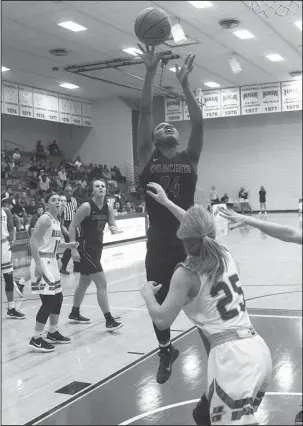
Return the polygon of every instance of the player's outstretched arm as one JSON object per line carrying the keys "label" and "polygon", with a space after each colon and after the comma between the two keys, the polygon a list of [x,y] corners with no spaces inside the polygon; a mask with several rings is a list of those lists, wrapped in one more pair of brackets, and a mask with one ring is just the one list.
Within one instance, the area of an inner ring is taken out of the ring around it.
{"label": "player's outstretched arm", "polygon": [[170,200],[168,198],[164,190],[161,185],[158,184],[153,182],[151,182],[146,186],[149,188],[153,190],[148,190],[147,193],[149,195],[153,198],[160,204],[161,204],[171,211],[172,214],[180,221],[182,220],[186,212],[185,210],[175,204]]}
{"label": "player's outstretched arm", "polygon": [[302,245],[302,230],[300,230],[287,226],[261,220],[248,216],[238,214],[232,210],[227,210],[219,207],[220,214],[227,219],[236,224],[230,227],[234,229],[245,224],[252,226],[260,230],[271,237],[276,238],[282,241],[287,242],[297,243]]}
{"label": "player's outstretched arm", "polygon": [[178,64],[176,64],[176,76],[182,86],[188,108],[191,124],[191,132],[187,148],[186,148],[189,158],[192,163],[194,167],[197,167],[199,160],[203,147],[203,118],[201,109],[190,87],[188,79],[189,75],[193,69],[193,65],[196,54],[190,53],[187,57],[182,67],[180,69]]}
{"label": "player's outstretched arm", "polygon": [[137,134],[137,146],[140,172],[143,170],[149,159],[153,151],[153,143],[152,139],[153,123],[152,117],[153,109],[153,85],[158,65],[163,54],[162,52],[155,53],[155,47],[148,47],[147,45],[145,51],[142,46],[138,44],[139,47],[142,53],[138,55],[143,59],[146,69],[146,73],[143,88],[141,94],[140,111]]}

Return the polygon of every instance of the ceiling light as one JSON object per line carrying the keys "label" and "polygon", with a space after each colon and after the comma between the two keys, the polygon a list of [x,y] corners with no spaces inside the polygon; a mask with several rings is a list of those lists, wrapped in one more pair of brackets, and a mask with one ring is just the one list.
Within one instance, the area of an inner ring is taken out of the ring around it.
{"label": "ceiling light", "polygon": [[171,70],[169,71],[176,72],[176,68],[174,67],[168,69]]}
{"label": "ceiling light", "polygon": [[302,31],[302,20],[298,21],[296,21],[295,24],[300,31]]}
{"label": "ceiling light", "polygon": [[242,68],[240,63],[238,59],[236,54],[233,54],[229,60],[229,64],[233,73],[236,74],[237,74],[242,71]]}
{"label": "ceiling light", "polygon": [[209,1],[188,1],[191,5],[199,9],[211,7],[213,6],[213,3]]}
{"label": "ceiling light", "polygon": [[283,61],[284,59],[281,55],[277,54],[270,54],[265,56],[267,57],[265,58],[269,59],[269,60],[274,62]]}
{"label": "ceiling light", "polygon": [[58,23],[57,25],[69,30],[74,31],[72,32],[77,32],[86,30],[88,29],[78,24],[73,22],[74,21],[65,21],[67,22]]}
{"label": "ceiling light", "polygon": [[129,48],[123,49],[123,51],[129,54],[134,56],[138,56],[138,54],[142,54],[142,52],[138,49],[134,47]]}
{"label": "ceiling light", "polygon": [[234,31],[233,34],[237,37],[241,39],[251,39],[256,37],[252,34],[252,33],[247,30],[236,30],[238,31]]}
{"label": "ceiling light", "polygon": [[79,88],[79,86],[69,83],[63,83],[59,85],[61,86],[59,87],[62,87],[68,89],[75,89]]}
{"label": "ceiling light", "polygon": [[2,66],[2,70],[1,71],[3,72],[11,70],[10,69],[6,67]]}
{"label": "ceiling light", "polygon": [[215,82],[207,82],[203,84],[206,86],[212,88],[219,88],[220,86],[221,85]]}
{"label": "ceiling light", "polygon": [[171,29],[171,32],[173,36],[175,43],[186,40],[186,36],[182,27],[180,23],[177,23],[173,25]]}

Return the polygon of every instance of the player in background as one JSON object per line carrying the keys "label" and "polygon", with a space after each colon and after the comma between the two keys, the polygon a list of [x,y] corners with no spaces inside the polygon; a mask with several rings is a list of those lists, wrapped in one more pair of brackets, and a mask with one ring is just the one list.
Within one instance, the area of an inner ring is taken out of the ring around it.
{"label": "player in background", "polygon": [[155,183],[150,183],[148,194],[174,214],[180,222],[178,236],[183,242],[188,257],[178,265],[173,275],[167,297],[162,305],[157,302],[156,295],[161,289],[161,283],[147,282],[144,286],[142,292],[150,315],[159,329],[165,329],[171,325],[182,309],[197,328],[203,332],[210,344],[210,351],[208,359],[207,390],[192,413],[198,426],[217,425],[239,425],[258,424],[255,414],[263,398],[271,376],[272,365],[270,352],[264,340],[256,332],[251,322],[247,311],[243,292],[241,287],[237,263],[227,249],[216,240],[216,226],[213,216],[202,206],[192,207],[186,212],[168,199],[162,187]]}
{"label": "player in background", "polygon": [[[56,257],[59,244],[64,248],[75,248],[78,244],[74,242],[66,243],[61,241],[62,236],[60,223],[58,219],[62,206],[58,193],[47,194],[45,198],[47,210],[38,220],[33,230],[30,243],[32,258],[30,269],[31,277],[31,288],[33,294],[39,294],[42,304],[37,314],[35,329],[28,346],[33,350],[40,352],[50,352],[55,350],[54,344],[67,344],[71,342],[71,339],[62,335],[58,330],[59,317],[63,300],[60,272],[58,267],[58,263]],[[49,317],[49,324],[50,324],[46,339],[43,338],[44,328]]]}
{"label": "player in background", "polygon": [[6,198],[6,194],[2,194],[1,199],[1,212],[2,222],[1,245],[1,255],[2,259],[1,264],[1,268],[5,283],[5,291],[8,303],[7,318],[16,319],[24,319],[25,315],[15,308],[14,295],[14,287],[18,293],[22,298],[22,292],[21,295],[17,285],[14,281],[13,275],[12,254],[11,249],[14,244],[15,240],[15,232],[12,215],[9,206],[9,198]]}
{"label": "player in background", "polygon": [[[139,45],[141,52],[140,56],[144,62],[146,69],[144,84],[141,95],[140,113],[138,127],[138,153],[140,176],[141,183],[145,192],[150,181],[157,182],[163,186],[169,198],[173,200],[176,204],[186,210],[194,204],[194,197],[197,180],[197,168],[203,146],[203,119],[201,110],[190,87],[189,76],[193,69],[195,54],[189,53],[181,69],[176,63],[176,76],[182,87],[189,112],[191,128],[188,144],[184,149],[178,150],[179,142],[179,134],[176,128],[168,123],[159,123],[153,131],[152,117],[153,107],[153,86],[157,68],[163,53],[155,53],[155,48],[146,46],[146,51]],[[186,255],[181,241],[177,238],[176,234],[179,222],[169,211],[155,201],[147,194],[145,200],[150,224],[147,234],[147,252],[145,261],[147,280],[163,284],[160,290],[156,295],[157,301],[163,304],[168,292],[171,279],[176,265],[185,259]],[[160,330],[154,322],[154,328],[159,344],[160,363],[157,374],[157,382],[163,384],[170,378],[172,364],[179,355],[179,351],[171,345],[170,328]]]}
{"label": "player in background", "polygon": [[101,179],[97,179],[92,184],[92,199],[88,202],[83,203],[78,209],[69,227],[69,235],[70,241],[76,241],[76,236],[77,228],[80,227],[79,245],[78,249],[74,248],[71,253],[72,257],[75,262],[75,272],[80,272],[80,279],[74,295],[72,311],[69,316],[70,322],[79,323],[89,323],[91,319],[83,317],[80,313],[80,307],[91,281],[94,281],[97,289],[97,300],[105,318],[107,331],[115,331],[122,327],[122,323],[116,321],[110,313],[107,290],[107,281],[101,263],[101,258],[103,247],[103,232],[107,223],[112,234],[116,234],[122,232],[117,228],[114,216],[113,209],[106,201],[106,182]]}

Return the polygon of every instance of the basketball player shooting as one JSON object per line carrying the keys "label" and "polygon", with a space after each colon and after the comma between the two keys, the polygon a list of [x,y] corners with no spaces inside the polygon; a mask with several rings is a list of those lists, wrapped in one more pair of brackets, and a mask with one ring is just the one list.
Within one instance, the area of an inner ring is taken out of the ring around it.
{"label": "basketball player shooting", "polygon": [[[155,48],[146,46],[146,51],[142,46],[138,45],[141,51],[140,55],[146,67],[146,74],[141,96],[141,102],[138,129],[138,152],[140,175],[140,180],[145,192],[150,181],[155,182],[163,186],[169,199],[186,211],[193,203],[197,180],[197,168],[203,145],[203,119],[201,110],[190,87],[188,78],[193,69],[195,54],[190,53],[181,68],[176,63],[176,76],[182,87],[188,107],[191,125],[191,130],[188,145],[184,150],[178,151],[179,137],[177,129],[169,123],[160,123],[153,131],[152,122],[153,98],[153,85],[157,68],[162,56],[161,52],[155,53]],[[146,207],[148,212],[150,225],[147,234],[147,253],[145,262],[146,268],[147,280],[161,283],[162,287],[156,295],[159,304],[163,303],[168,293],[171,279],[177,264],[185,259],[186,255],[182,243],[176,236],[179,222],[173,214],[147,194],[145,194]],[[160,349],[160,362],[157,374],[157,383],[164,384],[170,377],[172,364],[178,357],[179,351],[171,345],[170,328],[159,330],[157,326],[153,323]]]}

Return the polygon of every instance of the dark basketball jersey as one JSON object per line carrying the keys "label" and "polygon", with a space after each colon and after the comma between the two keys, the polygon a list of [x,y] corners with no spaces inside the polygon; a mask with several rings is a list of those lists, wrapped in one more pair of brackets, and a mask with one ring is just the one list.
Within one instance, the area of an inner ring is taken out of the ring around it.
{"label": "dark basketball jersey", "polygon": [[[173,159],[169,159],[159,154],[158,150],[156,150],[144,169],[140,177],[140,180],[143,186],[144,192],[148,189],[146,186],[149,182],[154,182],[160,184],[164,189],[169,199],[184,210],[188,210],[194,203],[194,197],[197,181],[197,175],[185,151],[178,153]],[[150,226],[150,230],[160,231],[163,234],[175,236],[179,225],[179,221],[175,217],[168,209],[160,204],[151,197],[145,194],[146,208],[149,216]]]}
{"label": "dark basketball jersey", "polygon": [[107,203],[105,203],[101,211],[92,199],[89,202],[91,209],[90,215],[87,217],[85,219],[81,224],[80,241],[84,241],[87,247],[92,248],[98,248],[102,245],[103,239],[103,232],[106,225],[108,221],[109,213],[109,209]]}

